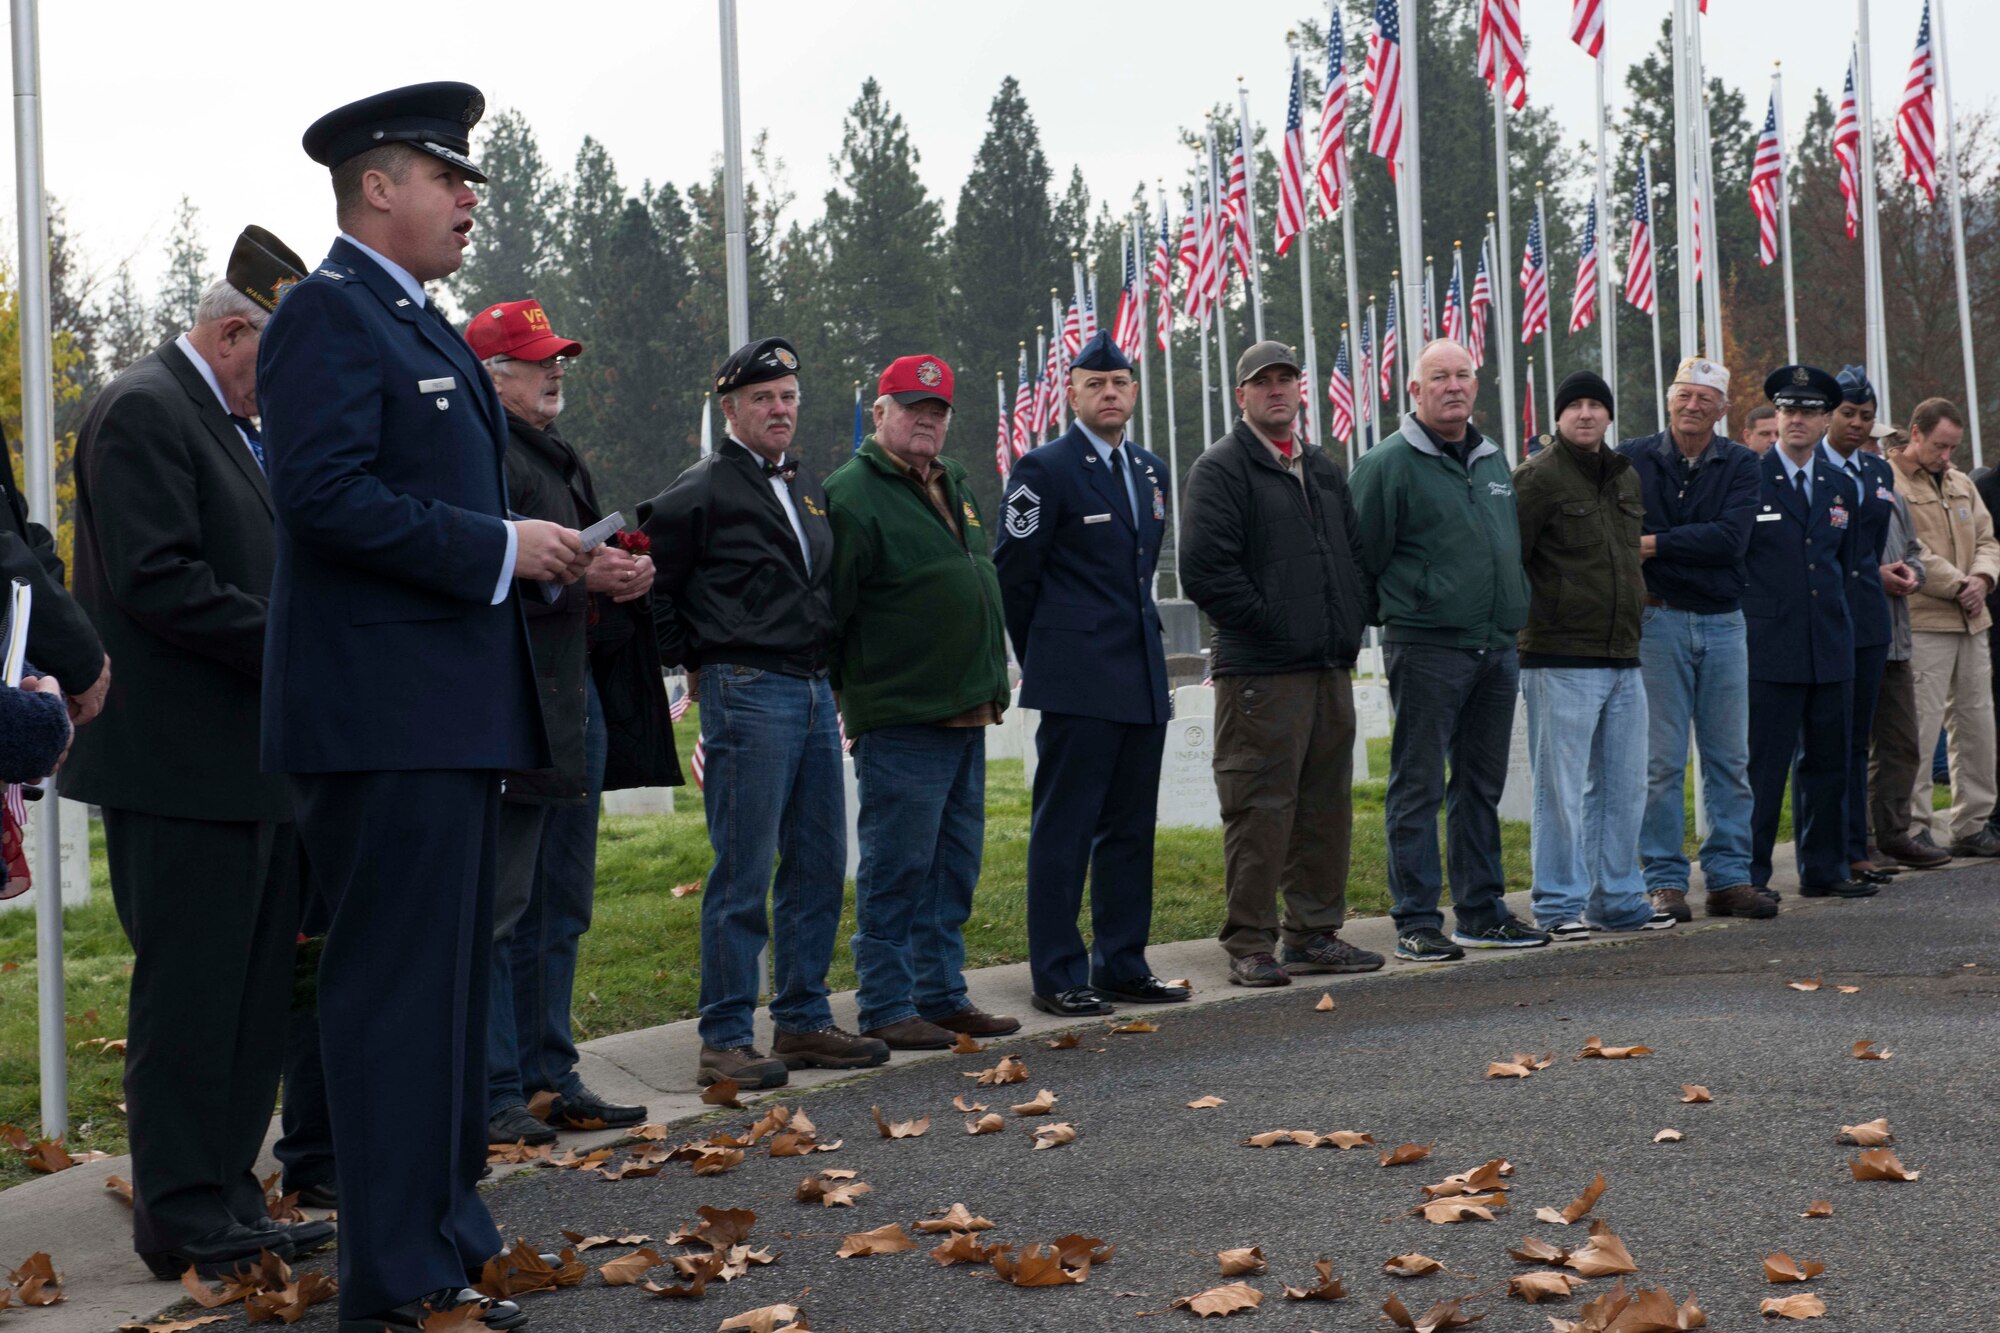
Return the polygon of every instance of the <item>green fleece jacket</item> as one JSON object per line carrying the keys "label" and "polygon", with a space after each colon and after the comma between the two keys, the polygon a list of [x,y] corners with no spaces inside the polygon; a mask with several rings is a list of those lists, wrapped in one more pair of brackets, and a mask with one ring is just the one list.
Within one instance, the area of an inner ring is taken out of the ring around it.
{"label": "green fleece jacket", "polygon": [[1468,426],[1471,449],[1462,465],[1410,418],[1410,424],[1361,456],[1350,479],[1361,539],[1365,576],[1372,582],[1385,640],[1481,649],[1509,646],[1528,618],[1529,596],[1510,470],[1499,448]]}
{"label": "green fleece jacket", "polygon": [[824,483],[835,546],[831,578],[836,640],[830,673],[849,738],[882,726],[941,722],[989,701],[1004,708],[1009,698],[1001,598],[986,531],[960,463],[940,457],[933,465],[942,469],[961,533],[954,534],[915,480],[903,474],[872,436]]}

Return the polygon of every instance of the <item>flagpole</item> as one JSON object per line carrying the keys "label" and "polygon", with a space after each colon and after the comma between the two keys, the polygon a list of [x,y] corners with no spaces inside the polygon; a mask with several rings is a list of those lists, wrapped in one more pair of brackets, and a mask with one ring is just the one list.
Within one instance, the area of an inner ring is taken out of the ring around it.
{"label": "flagpole", "polygon": [[1514,378],[1511,308],[1508,299],[1510,282],[1503,279],[1497,256],[1505,242],[1494,229],[1503,225],[1490,213],[1487,243],[1495,256],[1487,260],[1490,286],[1494,296],[1497,327],[1493,330],[1500,362],[1502,411],[1504,420],[1510,423],[1502,439],[1511,441],[1510,460],[1517,464],[1525,455],[1525,442],[1515,415],[1516,397]]}
{"label": "flagpole", "polygon": [[[1064,387],[1060,382],[1051,386],[1055,394],[1054,411],[1044,423],[1052,438],[1066,428],[1067,405]],[[1051,288],[1051,323],[1049,327],[1049,338],[1060,341],[1064,324],[1064,314],[1060,300],[1059,289]]]}
{"label": "flagpole", "polygon": [[[1000,426],[1005,427],[1008,423],[1008,402],[1005,384],[1005,375],[1003,370],[996,370],[996,393]],[[1012,469],[1012,450],[1011,443],[1004,452],[1006,456],[1006,464],[1001,473],[1001,478],[1003,486]]]}
{"label": "flagpole", "polygon": [[[1536,424],[1539,429],[1541,423],[1539,414],[1535,412],[1534,375],[1534,358],[1532,354],[1526,356],[1525,397],[1525,404],[1528,414],[1536,416]],[[1527,425],[1524,419],[1522,423],[1522,451],[1525,459],[1531,441],[1528,434]],[[1549,405],[1554,406],[1552,397]]]}
{"label": "flagpole", "polygon": [[1870,382],[1877,392],[1881,419],[1893,421],[1887,355],[1876,172],[1868,0],[1857,0],[1859,24],[1859,63],[1857,89],[1863,199],[1863,243],[1866,298],[1867,356]]}
{"label": "flagpole", "polygon": [[[1371,371],[1368,389],[1370,397],[1371,440],[1380,439],[1379,422],[1382,411],[1382,400],[1379,383],[1380,366],[1373,366]],[[1373,350],[1372,355],[1378,362],[1382,360],[1382,350],[1378,328],[1376,295],[1371,292],[1368,300],[1367,311],[1369,341]]]}
{"label": "flagpole", "polygon": [[[1612,233],[1609,158],[1607,144],[1608,101],[1605,74],[1605,56],[1601,53],[1595,58],[1597,154],[1597,186],[1599,229],[1598,252],[1598,298],[1600,337],[1601,374],[1615,397],[1617,391],[1618,365],[1616,349],[1617,297],[1606,239]],[[1548,242],[1548,230],[1544,224],[1544,241]],[[1552,314],[1554,294],[1552,285]]]}
{"label": "flagpole", "polygon": [[[1496,229],[1493,250],[1496,260],[1488,266],[1493,293],[1501,374],[1503,419],[1508,423],[1502,438],[1515,442],[1509,457],[1517,464],[1524,455],[1525,444],[1513,412],[1514,399],[1511,301],[1510,282],[1502,280],[1497,256],[1511,253],[1510,169],[1507,126],[1507,105],[1501,68],[1506,64],[1505,51],[1496,51],[1492,87],[1498,204],[1496,213],[1489,214],[1490,225]],[[1505,46],[1496,35],[1496,46]]]}
{"label": "flagpole", "polygon": [[[1400,82],[1403,96],[1399,185],[1402,195],[1402,232],[1400,250],[1405,290],[1402,301],[1402,343],[1409,344],[1422,328],[1421,319],[1412,320],[1411,311],[1421,309],[1424,268],[1418,263],[1424,256],[1419,104],[1419,27],[1417,20],[1418,0],[1398,0],[1398,35],[1403,45]],[[1422,349],[1406,352],[1406,363],[1413,367]],[[1407,399],[1407,376],[1403,388]]]}
{"label": "flagpole", "polygon": [[1955,260],[1957,296],[1967,399],[1965,406],[1969,420],[1974,463],[1984,463],[1981,426],[1982,411],[1977,385],[1962,211],[1963,182],[1956,154],[1955,120],[1946,54],[1944,0],[1932,0],[1933,52],[1937,63],[1938,101],[1942,104],[1945,124],[1945,168]]}
{"label": "flagpole", "polygon": [[1139,341],[1134,369],[1139,382],[1140,392],[1143,445],[1150,453],[1155,449],[1151,432],[1150,387],[1146,373],[1144,352],[1147,336],[1145,313],[1145,282],[1136,247],[1136,237],[1143,234],[1140,225],[1140,214],[1135,212],[1128,223],[1127,250],[1134,282]]}
{"label": "flagpole", "polygon": [[[1537,217],[1543,242],[1543,257],[1544,279],[1549,288],[1549,313],[1544,322],[1544,371],[1547,389],[1547,399],[1552,412],[1555,392],[1553,335],[1552,331],[1555,311],[1553,273],[1549,232],[1546,220],[1544,183],[1538,180],[1536,184],[1537,198]],[[1600,241],[1600,265],[1602,265],[1602,245]],[[1606,375],[1607,385],[1611,378]]]}
{"label": "flagpole", "polygon": [[[1352,152],[1347,149],[1340,160],[1343,182],[1340,212],[1343,250],[1343,265],[1350,325],[1358,330],[1361,326],[1352,200],[1351,196],[1355,187],[1352,170]],[[1379,396],[1369,398],[1371,422],[1378,413]],[[1370,346],[1375,349],[1370,355],[1379,356],[1379,346],[1373,336],[1373,318],[1371,309]],[[1313,191],[1312,177],[1302,181],[1302,196],[1309,196]],[[1342,142],[1347,144],[1345,114],[1343,110]],[[1358,455],[1359,449],[1350,448],[1350,467]],[[1305,207],[1309,219],[1312,209],[1309,199]],[[1374,395],[1376,386],[1371,382],[1368,391]],[[1341,22],[1336,9],[1333,22]],[[1357,406],[1360,399],[1357,391]]]}
{"label": "flagpole", "polygon": [[[1674,0],[1671,21],[1673,78],[1674,132],[1673,184],[1676,214],[1676,260],[1679,357],[1698,355],[1698,302],[1694,263],[1696,225],[1694,220],[1695,172],[1693,161],[1693,141],[1699,134],[1699,106],[1691,75],[1690,0]],[[1660,249],[1657,242],[1660,232],[1656,221],[1653,229],[1656,276]],[[1656,280],[1655,309],[1659,305]],[[1649,212],[1655,202],[1649,197]]]}
{"label": "flagpole", "polygon": [[1400,413],[1408,411],[1408,384],[1411,361],[1407,348],[1414,331],[1407,317],[1408,303],[1401,289],[1401,273],[1392,270],[1391,293],[1397,303],[1397,330],[1399,338],[1392,390],[1391,403]]}
{"label": "flagpole", "polygon": [[[1047,356],[1047,341],[1044,326],[1037,326],[1037,348],[1035,364],[1036,388],[1036,401],[1041,402],[1041,383],[1046,376]],[[1048,424],[1045,419],[1036,423],[1034,444],[1038,445],[1044,441]]]}
{"label": "flagpole", "polygon": [[1215,148],[1214,119],[1210,116],[1206,138],[1206,165],[1210,188],[1211,205],[1210,209],[1217,274],[1216,284],[1217,296],[1213,303],[1217,349],[1217,388],[1221,395],[1221,417],[1226,431],[1232,419],[1229,385],[1230,374],[1226,331],[1227,271],[1230,249],[1224,224],[1225,206]]}
{"label": "flagpole", "polygon": [[1788,364],[1798,364],[1796,311],[1791,230],[1789,219],[1789,158],[1786,144],[1781,61],[1774,61],[1773,87],[1779,160],[1779,187],[1778,192],[1780,239],[1784,293]]}
{"label": "flagpole", "polygon": [[[1304,370],[1309,387],[1317,384],[1316,347],[1312,310],[1312,286],[1310,256],[1311,209],[1309,202],[1304,210],[1300,233],[1296,239],[1301,291]],[[1308,439],[1325,442],[1318,428],[1321,424],[1316,388],[1306,395],[1305,411]],[[1349,463],[1353,460],[1350,446]]]}
{"label": "flagpole", "polygon": [[707,457],[713,450],[712,415],[712,394],[705,392],[703,399],[699,446],[700,457]]}
{"label": "flagpole", "polygon": [[[1180,532],[1179,473],[1172,358],[1172,325],[1170,320],[1163,344],[1163,393],[1167,431],[1169,475],[1169,492],[1176,557],[1174,572],[1176,597],[1183,594],[1178,571],[1178,556]],[[1176,253],[1170,248],[1167,263],[1167,280],[1170,287],[1178,261]],[[1159,196],[1163,225],[1167,225],[1170,216],[1162,182]],[[1178,236],[1172,243],[1178,246]]]}
{"label": "flagpole", "polygon": [[1436,304],[1434,256],[1426,254],[1424,264],[1423,294],[1419,325],[1424,340],[1429,341],[1442,333],[1442,312]]}
{"label": "flagpole", "polygon": [[731,345],[740,347],[749,340],[745,203],[738,55],[736,0],[718,0],[721,56],[724,143],[725,239],[727,316]]}
{"label": "flagpole", "polygon": [[1253,131],[1243,76],[1237,75],[1240,116],[1239,127],[1244,142],[1245,176],[1245,221],[1248,228],[1251,258],[1249,278],[1252,297],[1253,325],[1256,341],[1264,341],[1265,333],[1255,206],[1257,179]]}
{"label": "flagpole", "polygon": [[[1663,367],[1659,314],[1657,226],[1651,226],[1653,241],[1649,246],[1648,262],[1654,271],[1651,321],[1656,417],[1660,430],[1666,431],[1667,425],[1664,403]],[[1653,212],[1653,197],[1650,161],[1650,135],[1642,132],[1642,187],[1646,195],[1649,218]],[[1683,318],[1684,332],[1692,332],[1686,327],[1692,316],[1688,315]],[[1686,0],[1675,0],[1677,9]],[[1683,273],[1690,272],[1683,266]]]}
{"label": "flagpole", "polygon": [[[1710,98],[1705,79],[1705,62],[1702,43],[1703,16],[1696,12],[1691,14],[1691,40],[1693,51],[1690,76],[1698,110],[1700,131],[1698,145],[1691,145],[1691,153],[1698,147],[1700,156],[1698,187],[1704,215],[1704,262],[1702,286],[1705,317],[1704,345],[1711,360],[1724,362],[1720,278],[1720,224],[1714,194],[1713,149],[1709,118]],[[1726,418],[1717,420],[1716,432],[1727,434]]]}

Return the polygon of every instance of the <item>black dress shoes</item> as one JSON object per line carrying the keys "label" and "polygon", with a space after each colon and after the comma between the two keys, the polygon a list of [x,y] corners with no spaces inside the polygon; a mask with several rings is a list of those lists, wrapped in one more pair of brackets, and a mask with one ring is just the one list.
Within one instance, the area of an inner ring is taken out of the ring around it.
{"label": "black dress shoes", "polygon": [[561,1095],[550,1115],[551,1122],[560,1128],[573,1130],[624,1127],[636,1125],[644,1121],[648,1108],[642,1105],[611,1104],[584,1087],[578,1093]]}
{"label": "black dress shoes", "polygon": [[311,1220],[295,1223],[286,1223],[264,1216],[246,1224],[250,1229],[267,1237],[266,1245],[282,1257],[290,1258],[313,1252],[333,1242],[337,1235],[337,1224],[329,1220]]}
{"label": "black dress shoes", "polygon": [[468,1288],[444,1288],[397,1307],[364,1318],[339,1320],[338,1333],[392,1333],[397,1330],[421,1330],[427,1319],[468,1304],[478,1307],[477,1316],[487,1328],[501,1330],[517,1329],[527,1324],[528,1316],[517,1304],[504,1300],[496,1301]]}
{"label": "black dress shoes", "polygon": [[518,1142],[533,1146],[553,1144],[557,1139],[557,1132],[529,1113],[524,1104],[515,1103],[494,1113],[489,1120],[489,1146],[506,1145]]}
{"label": "black dress shoes", "polygon": [[1109,1003],[1090,986],[1082,986],[1054,994],[1034,993],[1030,1001],[1037,1010],[1060,1017],[1070,1018],[1103,1016],[1115,1013],[1114,1006]]}
{"label": "black dress shoes", "polygon": [[1843,898],[1863,898],[1876,895],[1879,891],[1876,885],[1849,879],[1822,885],[1800,885],[1799,892],[1801,896],[1809,898],[1832,896]]}
{"label": "black dress shoes", "polygon": [[333,1181],[310,1185],[294,1190],[287,1190],[288,1193],[296,1193],[298,1204],[303,1207],[331,1210],[336,1209],[338,1205],[337,1187]]}
{"label": "black dress shoes", "polygon": [[280,1231],[268,1231],[233,1223],[170,1250],[140,1254],[141,1258],[156,1278],[171,1281],[178,1280],[191,1265],[203,1279],[225,1276],[244,1266],[254,1266],[263,1250],[269,1250],[282,1259],[289,1259],[294,1252],[291,1238]]}
{"label": "black dress shoes", "polygon": [[1191,997],[1191,989],[1185,986],[1171,985],[1152,975],[1148,974],[1119,983],[1091,982],[1091,989],[1116,1000],[1132,1003],[1153,1004],[1184,1002]]}

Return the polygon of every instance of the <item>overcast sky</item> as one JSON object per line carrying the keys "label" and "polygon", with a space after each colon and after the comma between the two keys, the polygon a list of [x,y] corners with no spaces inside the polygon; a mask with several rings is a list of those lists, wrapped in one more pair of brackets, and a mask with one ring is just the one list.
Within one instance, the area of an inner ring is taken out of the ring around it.
{"label": "overcast sky", "polygon": [[[269,226],[310,261],[322,255],[333,233],[327,176],[300,153],[299,134],[320,113],[352,98],[426,78],[458,78],[483,87],[490,108],[517,107],[537,129],[546,158],[566,169],[586,133],[606,143],[626,183],[701,180],[719,157],[721,134],[717,7],[713,0],[489,0],[344,0],[336,7],[246,0],[41,0],[46,184],[64,205],[89,265],[104,276],[128,258],[143,282],[155,278],[180,196],[198,204],[216,270],[244,222]],[[1283,117],[1289,26],[1326,8],[1297,0],[1160,0],[1094,14],[1070,0],[1020,0],[1000,6],[929,0],[741,0],[741,70],[745,141],[765,129],[807,216],[819,213],[843,116],[864,77],[875,75],[910,128],[926,181],[952,211],[1001,78],[1018,76],[1059,181],[1079,164],[1096,198],[1126,198],[1133,186],[1184,166],[1173,134],[1246,79],[1254,118],[1267,126]],[[1856,20],[1853,0],[1713,0],[1703,39],[1710,73],[1747,90],[1760,117],[1775,51],[1786,57],[1786,117],[1795,135],[1816,88],[1838,89]],[[1592,134],[1592,62],[1565,37],[1571,0],[1523,0],[1532,101],[1552,108],[1572,141]],[[1877,121],[1892,118],[1916,36],[1922,0],[1873,0],[1873,81]],[[2000,5],[1952,0],[1957,105],[1984,108],[2000,86],[1995,69],[1963,54],[2000,47]],[[1623,105],[1622,71],[1654,42],[1670,0],[1606,0],[1613,105]],[[6,252],[12,265],[12,135],[5,142]]]}

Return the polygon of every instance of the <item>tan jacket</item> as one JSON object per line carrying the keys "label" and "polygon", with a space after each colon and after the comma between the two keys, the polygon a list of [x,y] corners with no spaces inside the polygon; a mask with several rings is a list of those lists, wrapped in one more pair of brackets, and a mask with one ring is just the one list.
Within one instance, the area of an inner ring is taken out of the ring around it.
{"label": "tan jacket", "polygon": [[1981,633],[1991,627],[1992,619],[1982,603],[1976,615],[1968,617],[1956,603],[1955,595],[1969,575],[1984,574],[1991,585],[2000,584],[2000,546],[1990,514],[1969,477],[1954,467],[1938,478],[1920,468],[1907,472],[1901,460],[1895,460],[1896,488],[1907,501],[1915,537],[1922,543],[1925,578],[1908,600],[1912,632]]}

